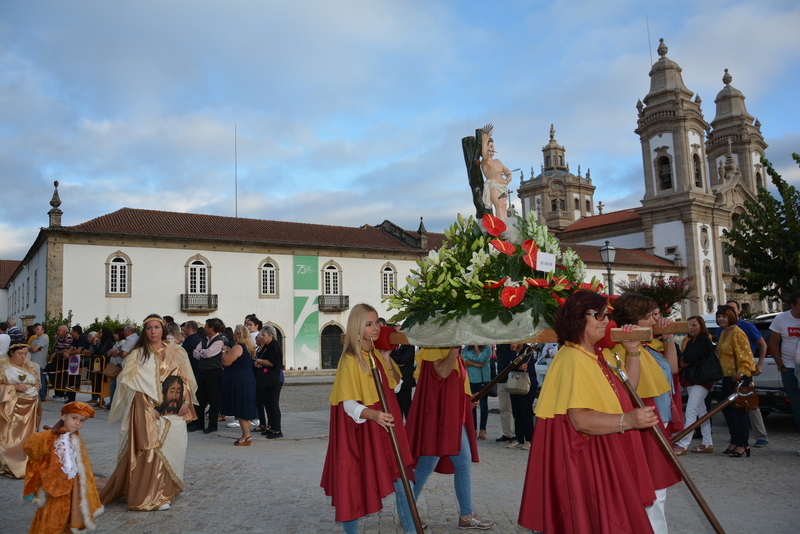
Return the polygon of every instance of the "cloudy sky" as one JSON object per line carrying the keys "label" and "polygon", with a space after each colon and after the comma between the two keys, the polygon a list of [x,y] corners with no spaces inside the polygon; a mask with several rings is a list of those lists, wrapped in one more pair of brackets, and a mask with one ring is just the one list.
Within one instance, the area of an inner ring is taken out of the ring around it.
{"label": "cloudy sky", "polygon": [[648,73],[660,36],[669,47],[668,57],[682,65],[685,85],[701,96],[707,122],[714,118],[714,97],[722,88],[723,68],[728,68],[770,146],[766,154],[787,179],[800,186],[800,175],[789,154],[800,151],[800,31],[800,5],[796,0],[675,2],[667,1],[404,1],[86,0],[3,0],[0,11],[0,259],[21,259],[46,221],[53,181],[58,179],[65,225],[72,225],[126,207],[233,216],[236,212],[234,177],[238,174],[238,216],[352,226],[390,221],[415,230],[422,216],[429,231],[442,231],[459,213],[473,213],[460,140],[488,121],[494,123],[498,157],[510,168],[539,169],[551,122],[572,170],[591,168],[596,202],[602,200],[610,210],[637,207],[643,194],[641,150],[636,133],[636,102],[650,90]]}

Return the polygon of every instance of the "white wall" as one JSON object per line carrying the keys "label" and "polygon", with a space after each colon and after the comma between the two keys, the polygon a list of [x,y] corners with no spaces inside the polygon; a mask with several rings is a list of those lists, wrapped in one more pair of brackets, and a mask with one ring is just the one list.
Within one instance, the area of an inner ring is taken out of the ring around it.
{"label": "white wall", "polygon": [[[47,247],[45,243],[31,258],[29,262],[21,266],[14,278],[10,283],[7,292],[5,305],[0,295],[0,309],[8,311],[4,314],[3,319],[12,315],[17,317],[19,327],[23,323],[18,319],[22,315],[32,315],[36,316],[35,322],[43,322],[46,308],[46,277]],[[16,306],[12,301],[13,293],[21,291],[25,297],[23,306]],[[27,287],[30,279],[30,288]]]}
{"label": "white wall", "polygon": [[645,241],[643,231],[624,235],[583,241],[580,241],[581,244],[601,246],[605,245],[605,241],[608,240],[613,247],[621,248],[636,249],[645,247]]}
{"label": "white wall", "polygon": [[671,222],[656,224],[653,227],[653,232],[654,254],[662,257],[666,257],[665,248],[676,246],[682,258],[686,258],[685,234],[684,225],[679,221],[673,221]]}
{"label": "white wall", "polygon": [[[210,317],[218,317],[230,326],[243,323],[246,314],[255,313],[264,323],[273,322],[283,333],[287,368],[294,367],[294,302],[293,255],[223,252],[183,249],[159,249],[81,245],[64,245],[64,313],[72,309],[75,322],[85,324],[106,316],[132,319],[139,323],[150,313],[172,315],[178,323],[192,319],[202,323],[208,316],[190,316],[180,310],[180,295],[186,293],[186,262],[198,253],[206,259],[210,265],[210,293],[217,294],[219,307]],[[334,260],[341,268],[342,295],[348,295],[351,308],[359,302],[369,303],[388,319],[391,315],[381,301],[381,268],[389,261],[397,270],[397,285],[402,287],[415,263],[407,260],[348,258],[319,256],[320,269],[329,260]],[[106,260],[118,250],[130,257],[130,298],[106,298]],[[269,256],[279,267],[279,299],[259,298],[258,267]],[[345,326],[349,311],[339,313],[320,313],[319,322],[320,329],[332,321]],[[320,273],[319,288],[323,284]]]}

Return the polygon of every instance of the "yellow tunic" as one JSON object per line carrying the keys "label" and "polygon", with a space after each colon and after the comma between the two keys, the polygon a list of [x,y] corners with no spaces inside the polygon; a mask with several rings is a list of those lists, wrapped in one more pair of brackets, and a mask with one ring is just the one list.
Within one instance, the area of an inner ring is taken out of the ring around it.
{"label": "yellow tunic", "polygon": [[[420,373],[422,361],[428,361],[433,362],[443,360],[446,358],[450,350],[447,346],[443,348],[421,348],[415,356],[416,368],[414,375],[414,378],[418,380]],[[465,372],[464,377],[465,394],[472,396],[471,388],[467,374]],[[460,374],[459,357],[454,360],[454,370]]]}
{"label": "yellow tunic", "polygon": [[[640,398],[654,398],[672,390],[661,368],[650,353],[644,348],[639,348],[640,370],[640,376],[637,391]],[[603,352],[607,361],[616,367],[616,360],[614,353],[618,354],[623,365],[623,369],[625,368],[626,358],[626,349],[623,344],[618,344],[612,349],[604,349]],[[646,344],[658,352],[663,352],[663,343],[657,340],[653,340],[654,341]]]}

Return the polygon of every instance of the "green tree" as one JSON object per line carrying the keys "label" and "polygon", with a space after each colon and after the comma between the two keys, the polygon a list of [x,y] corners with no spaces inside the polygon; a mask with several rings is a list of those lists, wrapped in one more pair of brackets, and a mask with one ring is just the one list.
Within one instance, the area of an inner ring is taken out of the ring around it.
{"label": "green tree", "polygon": [[630,292],[653,298],[659,306],[662,316],[667,317],[671,316],[674,310],[685,300],[697,301],[697,297],[693,295],[696,286],[692,283],[693,277],[670,276],[666,279],[664,271],[650,274],[649,280],[644,278],[640,275],[637,279],[626,282],[620,282],[615,285],[620,293]]}
{"label": "green tree", "polygon": [[[764,187],[759,187],[756,201],[745,201],[743,214],[735,220],[730,231],[724,231],[724,235],[728,240],[728,251],[736,261],[740,272],[732,280],[738,287],[736,292],[758,294],[761,299],[778,297],[785,300],[791,292],[800,291],[798,276],[800,272],[800,195],[795,187],[788,184],[774,169],[769,161],[762,156],[761,160],[778,192],[779,198],[774,197]],[[793,160],[800,165],[800,155],[792,153]]]}

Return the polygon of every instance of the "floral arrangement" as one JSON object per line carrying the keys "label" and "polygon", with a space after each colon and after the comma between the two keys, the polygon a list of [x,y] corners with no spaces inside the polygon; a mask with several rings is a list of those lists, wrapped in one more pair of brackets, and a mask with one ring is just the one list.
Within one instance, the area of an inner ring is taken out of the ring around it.
{"label": "floral arrangement", "polygon": [[[408,284],[388,299],[389,307],[400,310],[391,320],[407,329],[430,322],[441,325],[470,316],[479,316],[482,323],[498,321],[504,325],[523,319],[522,324],[530,327],[530,331],[551,324],[556,311],[571,293],[579,289],[602,291],[602,285],[596,279],[584,284],[585,265],[570,248],[561,253],[557,239],[550,235],[546,227],[537,223],[538,214],[532,209],[526,220],[516,215],[504,221],[492,215],[486,214],[479,223],[471,217],[465,220],[459,213],[457,222],[445,231],[446,244],[417,262],[417,267],[407,279]],[[536,271],[539,252],[553,254],[557,260],[554,272]]]}
{"label": "floral arrangement", "polygon": [[617,288],[623,292],[632,292],[653,298],[659,306],[662,316],[670,317],[678,306],[679,313],[680,303],[687,299],[693,302],[698,300],[694,294],[696,285],[692,282],[693,277],[670,276],[665,279],[664,271],[651,274],[648,280],[639,275],[636,280],[617,283]]}

